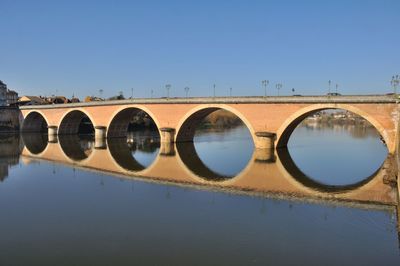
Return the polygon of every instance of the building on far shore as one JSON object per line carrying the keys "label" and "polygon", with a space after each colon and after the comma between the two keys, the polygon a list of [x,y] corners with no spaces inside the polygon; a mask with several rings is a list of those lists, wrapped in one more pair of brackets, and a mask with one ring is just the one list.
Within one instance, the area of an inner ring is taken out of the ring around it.
{"label": "building on far shore", "polygon": [[0,106],[6,106],[7,104],[7,88],[6,84],[4,84],[0,79]]}
{"label": "building on far shore", "polygon": [[36,96],[23,96],[19,98],[18,103],[20,105],[38,105],[47,104],[46,100],[40,97]]}
{"label": "building on far shore", "polygon": [[10,90],[6,87],[8,86],[0,80],[0,106],[14,106],[17,104],[18,100],[18,94],[16,91]]}
{"label": "building on far shore", "polygon": [[18,94],[17,92],[12,90],[8,90],[7,93],[7,105],[9,106],[13,106],[17,105],[18,101]]}

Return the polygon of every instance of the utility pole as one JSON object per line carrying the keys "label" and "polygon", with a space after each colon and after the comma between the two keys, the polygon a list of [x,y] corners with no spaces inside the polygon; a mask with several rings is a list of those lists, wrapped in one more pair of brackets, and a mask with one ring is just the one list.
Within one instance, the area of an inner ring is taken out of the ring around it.
{"label": "utility pole", "polygon": [[232,97],[232,87],[230,87],[229,91],[230,89],[230,97]]}
{"label": "utility pole", "polygon": [[133,99],[133,88],[131,88],[131,99]]}

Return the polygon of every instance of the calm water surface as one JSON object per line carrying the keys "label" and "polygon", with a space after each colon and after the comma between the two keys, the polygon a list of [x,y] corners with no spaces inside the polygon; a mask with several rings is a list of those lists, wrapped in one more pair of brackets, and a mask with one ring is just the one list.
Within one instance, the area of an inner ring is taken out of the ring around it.
{"label": "calm water surface", "polygon": [[[65,164],[18,155],[23,148],[22,142],[15,138],[3,137],[0,142],[0,167],[1,171],[0,194],[0,265],[288,265],[400,265],[399,241],[395,206],[362,204],[355,205],[321,200],[300,200],[289,196],[253,195],[183,185],[146,182],[145,178],[127,180],[106,172],[92,171],[78,166],[77,162],[85,162],[94,150],[94,141],[82,140],[58,140],[76,158]],[[341,186],[350,185],[367,179],[377,171],[385,160],[387,152],[379,137],[368,129],[364,129],[357,133],[354,128],[344,127],[316,129],[303,125],[293,133],[287,153],[292,163],[308,178],[319,184]],[[194,145],[181,147],[179,151],[194,160],[182,160],[189,171],[197,171],[201,161],[201,172],[221,177],[224,183],[241,174],[252,161],[254,154],[251,138],[246,129],[241,127],[221,132],[197,132]],[[115,157],[115,162],[127,171],[143,171],[156,164],[160,148],[148,135],[142,136],[133,136],[128,146],[125,141],[108,143],[108,147]],[[36,139],[35,152],[42,153],[43,148]],[[165,156],[178,156],[179,149]]]}

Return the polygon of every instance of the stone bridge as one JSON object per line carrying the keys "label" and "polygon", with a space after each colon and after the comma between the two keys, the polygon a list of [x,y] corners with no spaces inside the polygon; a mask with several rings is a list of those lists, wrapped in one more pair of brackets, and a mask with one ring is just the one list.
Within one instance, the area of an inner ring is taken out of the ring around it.
{"label": "stone bridge", "polygon": [[23,119],[22,132],[39,132],[48,129],[49,136],[71,134],[78,133],[80,123],[84,117],[89,118],[94,127],[96,140],[100,141],[107,138],[126,136],[129,122],[133,116],[140,111],[146,112],[154,121],[159,131],[161,138],[161,142],[178,142],[193,141],[196,125],[205,117],[214,111],[221,109],[227,110],[239,117],[248,128],[256,148],[264,148],[285,147],[294,129],[304,118],[315,112],[327,109],[343,109],[358,115],[370,122],[377,130],[386,144],[390,154],[394,154],[398,137],[397,130],[399,111],[396,97],[384,95],[372,95],[368,96],[302,96],[268,97],[190,98],[133,99],[127,100],[53,105],[29,106],[21,107]]}

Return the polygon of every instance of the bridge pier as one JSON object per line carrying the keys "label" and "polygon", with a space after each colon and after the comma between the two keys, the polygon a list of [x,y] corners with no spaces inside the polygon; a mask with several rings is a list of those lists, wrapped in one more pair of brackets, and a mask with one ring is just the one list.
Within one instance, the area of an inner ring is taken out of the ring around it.
{"label": "bridge pier", "polygon": [[274,143],[276,138],[276,134],[271,132],[256,132],[255,135],[255,157],[256,161],[261,162],[273,162],[275,161],[274,148]]}
{"label": "bridge pier", "polygon": [[57,133],[58,127],[53,125],[49,126],[48,127],[48,142],[51,143],[56,143],[58,142],[58,138]]}
{"label": "bridge pier", "polygon": [[51,136],[57,135],[57,131],[58,127],[54,125],[50,125],[49,127],[48,125],[48,135]]}
{"label": "bridge pier", "polygon": [[256,132],[255,135],[255,148],[258,149],[274,149],[274,143],[276,139],[276,134],[271,132]]}
{"label": "bridge pier", "polygon": [[161,142],[160,151],[160,155],[167,156],[174,156],[175,154],[175,148],[173,143],[171,142]]}
{"label": "bridge pier", "polygon": [[97,149],[105,149],[107,148],[106,139],[104,138],[95,138],[94,148]]}
{"label": "bridge pier", "polygon": [[58,143],[58,136],[56,135],[48,135],[48,142],[51,143]]}
{"label": "bridge pier", "polygon": [[107,127],[103,126],[95,126],[95,139],[105,139],[106,137],[106,131]]}
{"label": "bridge pier", "polygon": [[174,128],[164,127],[162,128],[160,128],[161,136],[159,137],[161,137],[160,141],[162,142],[169,143],[173,143],[175,138],[175,130]]}
{"label": "bridge pier", "polygon": [[274,149],[264,149],[256,148],[255,151],[255,160],[258,162],[266,163],[270,163],[275,162],[275,158]]}
{"label": "bridge pier", "polygon": [[104,149],[107,147],[106,144],[106,131],[107,127],[103,126],[95,126],[95,149]]}

